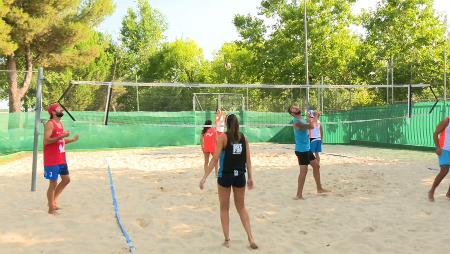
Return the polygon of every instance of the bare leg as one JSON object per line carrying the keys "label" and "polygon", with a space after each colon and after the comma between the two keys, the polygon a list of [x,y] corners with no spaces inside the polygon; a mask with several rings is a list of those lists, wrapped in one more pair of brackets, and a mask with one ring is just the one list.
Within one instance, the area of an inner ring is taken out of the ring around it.
{"label": "bare leg", "polygon": [[[430,202],[434,202],[434,194],[435,190],[448,173],[449,169],[449,166],[443,166],[438,174],[435,179],[429,192],[428,193],[428,198]],[[448,192],[447,195],[449,194]],[[450,189],[449,190],[450,192]]]}
{"label": "bare leg", "polygon": [[54,196],[54,206],[57,211],[59,209],[56,204],[58,198],[66,186],[70,183],[70,179],[69,175],[61,175],[61,179],[62,179],[58,185],[57,184]]}
{"label": "bare leg", "polygon": [[257,249],[258,247],[255,242],[252,234],[248,212],[245,206],[245,187],[240,188],[234,187],[233,188],[234,200],[236,208],[241,220],[243,226],[247,234],[249,243],[251,248],[253,249]]}
{"label": "bare leg", "polygon": [[317,160],[314,160],[310,162],[311,167],[312,165],[313,171],[313,175],[316,183],[317,191],[318,193],[322,193],[329,192],[329,191],[323,188],[321,184],[320,173],[320,166]]}
{"label": "bare leg", "polygon": [[50,214],[57,215],[55,203],[55,191],[57,187],[57,180],[50,180],[49,182],[49,186],[47,191],[48,207],[49,207],[48,212]]}
{"label": "bare leg", "polygon": [[317,152],[315,153],[314,154],[314,155],[319,165],[320,165],[320,154],[321,153]]}
{"label": "bare leg", "polygon": [[449,187],[448,191],[446,195],[446,196],[450,201],[450,184]]}
{"label": "bare leg", "polygon": [[215,166],[215,175],[217,179],[218,175],[218,170],[219,164],[218,166],[219,162],[217,162]]}
{"label": "bare leg", "polygon": [[306,165],[300,165],[300,172],[298,178],[298,188],[296,197],[293,198],[296,200],[302,200],[304,199],[302,194],[305,182],[306,177],[308,170],[308,166]]}
{"label": "bare leg", "polygon": [[209,154],[211,154],[207,152],[203,152],[204,158],[204,172],[206,172],[209,162]]}
{"label": "bare leg", "polygon": [[228,248],[229,248],[229,240],[230,242],[229,233],[229,207],[231,188],[226,188],[219,185],[218,186],[218,191],[220,206],[220,215],[224,238],[225,239],[223,245]]}

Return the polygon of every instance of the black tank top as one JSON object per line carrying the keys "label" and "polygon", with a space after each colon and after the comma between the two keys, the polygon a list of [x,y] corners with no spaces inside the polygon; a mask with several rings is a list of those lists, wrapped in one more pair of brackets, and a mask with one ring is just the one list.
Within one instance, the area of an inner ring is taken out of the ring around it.
{"label": "black tank top", "polygon": [[236,176],[240,175],[245,174],[246,170],[246,152],[245,139],[244,135],[240,132],[240,139],[238,143],[232,144],[229,139],[225,148],[222,153],[223,153],[222,162],[223,167],[222,171],[222,175],[227,176]]}

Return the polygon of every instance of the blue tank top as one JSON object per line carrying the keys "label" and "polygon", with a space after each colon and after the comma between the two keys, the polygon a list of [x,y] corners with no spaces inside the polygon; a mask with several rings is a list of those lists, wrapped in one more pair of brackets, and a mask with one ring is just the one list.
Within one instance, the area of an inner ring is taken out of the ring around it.
{"label": "blue tank top", "polygon": [[[310,151],[310,143],[309,134],[307,129],[301,130],[298,129],[294,127],[295,147],[295,151],[300,152],[305,152]],[[303,120],[297,118],[293,118],[293,124],[297,123],[306,124]]]}

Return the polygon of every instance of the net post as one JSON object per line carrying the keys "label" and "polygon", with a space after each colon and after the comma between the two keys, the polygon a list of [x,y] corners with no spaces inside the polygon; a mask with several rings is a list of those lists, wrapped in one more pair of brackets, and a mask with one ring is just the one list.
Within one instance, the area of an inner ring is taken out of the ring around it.
{"label": "net post", "polygon": [[411,118],[412,116],[412,103],[411,84],[409,84],[408,89],[408,118]]}
{"label": "net post", "polygon": [[44,77],[43,71],[43,67],[39,67],[38,70],[38,74],[37,87],[36,96],[35,121],[34,139],[33,148],[33,155],[32,170],[31,191],[34,192],[36,191],[36,182],[38,151],[38,146],[40,130],[41,121],[42,101],[42,85]]}
{"label": "net post", "polygon": [[107,125],[108,123],[109,115],[109,111],[110,105],[112,94],[112,82],[110,82],[108,86],[107,100],[106,103],[105,108],[104,125]]}
{"label": "net post", "polygon": [[[140,111],[139,98],[139,86],[136,85],[136,97],[137,109],[138,113]],[[135,83],[137,84],[138,82],[137,73],[135,76]]]}
{"label": "net post", "polygon": [[392,102],[390,103],[394,104],[394,68],[393,57],[391,54],[391,95],[392,99],[391,97]]}
{"label": "net post", "polygon": [[323,106],[324,102],[324,98],[323,94],[324,90],[323,88],[324,82],[324,78],[322,75],[321,80],[321,85],[322,87],[320,89],[321,105],[320,104],[321,108],[320,106],[321,110],[319,110],[323,113],[324,108]]}

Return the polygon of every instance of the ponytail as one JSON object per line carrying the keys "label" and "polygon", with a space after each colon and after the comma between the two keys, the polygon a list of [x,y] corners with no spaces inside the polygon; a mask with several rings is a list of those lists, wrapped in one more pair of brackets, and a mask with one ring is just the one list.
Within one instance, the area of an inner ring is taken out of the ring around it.
{"label": "ponytail", "polygon": [[238,143],[240,139],[239,122],[237,117],[233,114],[231,114],[227,116],[226,121],[227,129],[226,133],[228,141],[228,143],[235,144],[233,143]]}

